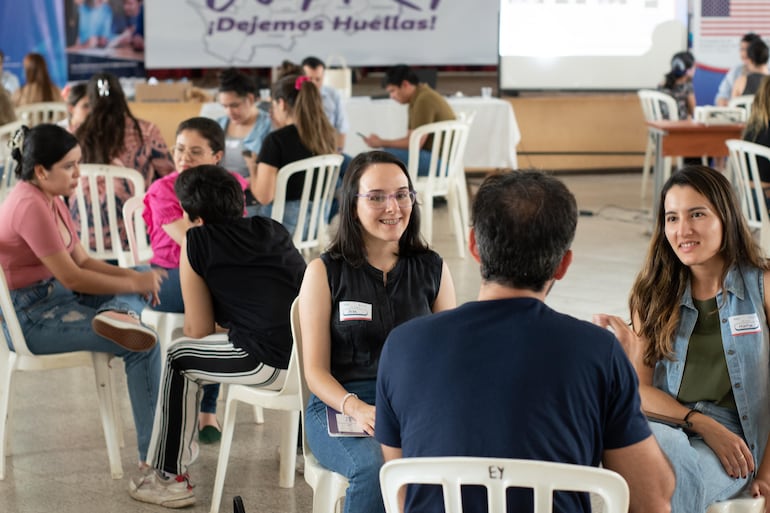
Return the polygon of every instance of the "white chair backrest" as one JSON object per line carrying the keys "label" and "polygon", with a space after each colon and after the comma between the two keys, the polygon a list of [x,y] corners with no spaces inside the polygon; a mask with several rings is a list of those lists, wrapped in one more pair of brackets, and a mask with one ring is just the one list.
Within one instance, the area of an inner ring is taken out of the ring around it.
{"label": "white chair backrest", "polygon": [[[642,89],[637,92],[639,97],[644,115],[646,121],[657,121],[669,119],[674,120],[678,120],[678,108],[676,100],[668,94],[656,90]],[[665,109],[661,108],[665,104]]]}
{"label": "white chair backrest", "polygon": [[[0,266],[0,318],[4,319],[11,341],[15,353],[20,356],[33,356],[26,343],[10,294],[6,279],[4,270]],[[1,343],[0,353],[7,351],[8,347],[3,330],[0,327],[0,345]],[[1,423],[5,419],[0,419]]]}
{"label": "white chair backrest", "polygon": [[[124,226],[122,214],[122,205],[119,205],[115,194],[115,183],[119,183],[122,189],[127,181],[133,196],[143,197],[145,193],[145,180],[137,170],[117,166],[102,164],[81,164],[80,169],[81,178],[75,193],[80,220],[80,236],[84,246],[91,257],[102,260],[117,260],[120,265],[127,265],[127,252],[129,248],[123,248],[122,243],[121,230]],[[89,218],[92,222],[96,248],[91,248],[89,241]],[[109,230],[106,237],[104,231],[105,219]],[[102,207],[102,197],[105,202],[105,208]],[[101,215],[90,215],[97,212]]]}
{"label": "white chair backrest", "polygon": [[734,139],[726,141],[730,155],[730,164],[732,168],[732,180],[744,215],[751,229],[758,232],[758,241],[766,255],[770,255],[770,217],[765,202],[765,198],[758,170],[758,159],[764,159],[770,162],[770,148],[747,141]]}
{"label": "white chair backrest", "polygon": [[420,142],[423,136],[433,136],[429,169],[427,178],[420,177],[419,180],[427,182],[426,190],[430,190],[433,195],[447,195],[454,173],[462,172],[464,154],[469,128],[468,122],[452,120],[427,124],[414,129],[411,133],[409,141],[409,156],[408,169],[412,182],[416,184],[418,180]]}
{"label": "white chair backrest", "polygon": [[406,458],[388,461],[380,470],[380,480],[386,513],[397,513],[399,509],[398,491],[405,484],[429,484],[442,485],[446,513],[462,513],[461,485],[478,485],[486,487],[490,513],[502,513],[506,511],[506,490],[511,487],[532,488],[534,497],[534,513],[552,513],[553,491],[589,492],[601,496],[604,502],[604,513],[627,513],[629,505],[629,491],[626,481],[618,474],[609,470],[586,466],[530,460],[466,457],[440,457],[436,458]]}
{"label": "white chair backrest", "polygon": [[311,249],[322,248],[326,241],[328,225],[326,219],[326,215],[333,199],[340,168],[343,159],[342,155],[332,154],[313,157],[297,161],[283,166],[278,173],[276,183],[276,189],[271,216],[275,221],[282,222],[284,217],[287,185],[291,176],[297,173],[304,173],[305,176],[297,224],[293,236],[294,245],[301,251],[306,252]]}
{"label": "white chair backrest", "polygon": [[126,265],[132,267],[141,264],[147,264],[151,259],[153,254],[147,238],[147,229],[142,214],[144,210],[143,196],[133,196],[126,201],[123,206],[122,213],[129,245],[129,254],[127,255]]}
{"label": "white chair backrest", "polygon": [[16,132],[24,124],[20,121],[16,121],[0,126],[0,203],[4,200],[10,190],[15,184],[17,180],[15,174],[16,162],[11,156],[11,150],[10,143]]}
{"label": "white chair backrest", "polygon": [[754,95],[741,95],[743,96],[732,97],[728,102],[728,107],[741,107],[745,109],[748,117],[750,115],[754,99]]}
{"label": "white chair backrest", "polygon": [[[297,356],[298,368],[298,373],[296,377],[302,405],[302,413],[301,411],[302,424],[304,425],[304,418],[307,406],[310,396],[310,392],[305,378],[303,362],[302,334],[301,333],[299,309],[299,297],[297,297],[292,304],[290,312],[290,318],[294,347]],[[305,429],[302,429],[302,437],[303,455],[313,454],[308,444]]]}
{"label": "white chair backrest", "polygon": [[65,119],[69,116],[65,102],[42,102],[37,103],[22,105],[16,108],[16,112],[17,118],[30,128],[38,124],[46,123],[50,123],[54,124],[61,120]]}

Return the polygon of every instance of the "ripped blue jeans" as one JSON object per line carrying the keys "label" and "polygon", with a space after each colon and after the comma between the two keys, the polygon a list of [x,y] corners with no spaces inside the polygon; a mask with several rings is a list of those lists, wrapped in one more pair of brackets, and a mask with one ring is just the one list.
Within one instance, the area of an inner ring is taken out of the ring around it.
{"label": "ripped blue jeans", "polygon": [[[66,288],[58,280],[50,279],[10,292],[20,325],[30,351],[35,354],[53,354],[80,351],[105,352],[124,359],[127,383],[138,440],[139,461],[145,462],[151,435],[160,377],[160,352],[157,343],[151,350],[144,352],[132,352],[94,333],[91,327],[92,318],[101,311],[112,310],[141,312],[147,301],[138,294],[130,294],[110,296],[99,296],[76,293]],[[6,338],[11,346],[6,326],[2,323]]]}

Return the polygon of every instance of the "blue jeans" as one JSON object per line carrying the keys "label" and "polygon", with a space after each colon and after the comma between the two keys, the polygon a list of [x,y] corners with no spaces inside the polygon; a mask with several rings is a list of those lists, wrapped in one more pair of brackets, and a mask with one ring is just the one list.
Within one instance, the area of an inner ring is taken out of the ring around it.
{"label": "blue jeans", "polygon": [[[288,200],[285,204],[282,224],[287,230],[292,237],[293,237],[296,226],[297,226],[301,200]],[[260,205],[257,211],[256,215],[270,218],[272,214],[272,203],[265,205]],[[309,202],[308,207],[308,213],[312,207],[312,202]]]}
{"label": "blue jeans", "polygon": [[[165,268],[158,266],[153,267],[165,269],[168,275],[162,284],[159,296],[160,304],[154,307],[154,309],[162,312],[177,313],[184,313],[184,306],[181,289],[179,268]],[[218,383],[203,385],[203,396],[201,402],[201,412],[206,413],[216,413],[217,399],[219,394],[220,386]]]}
{"label": "blue jeans", "polygon": [[[699,435],[690,436],[681,429],[671,427],[651,421],[650,426],[659,445],[672,464],[676,477],[676,486],[672,500],[672,513],[704,513],[707,507],[717,501],[728,499],[737,495],[744,489],[751,478],[732,478],[725,471],[717,456]],[[734,433],[743,437],[743,432],[736,412],[716,406],[708,402],[699,402],[694,405],[687,405],[695,408],[714,419]],[[757,469],[760,462],[755,462]]]}
{"label": "blue jeans", "polygon": [[[157,343],[151,350],[144,352],[132,352],[96,334],[91,327],[92,318],[101,311],[110,310],[141,312],[147,301],[139,295],[131,294],[108,296],[97,296],[76,293],[66,288],[54,278],[10,292],[20,325],[30,351],[35,354],[54,354],[81,351],[101,352],[110,353],[124,360],[128,388],[137,436],[139,460],[145,462],[152,431],[154,412],[157,400],[160,375],[160,352]],[[3,327],[10,346],[10,338],[3,322]]]}
{"label": "blue jeans", "polygon": [[[425,150],[420,150],[418,164],[418,176],[423,177],[429,176],[428,175],[431,157],[431,151]],[[409,160],[409,150],[402,148],[383,148],[383,150],[391,154],[403,162],[405,166],[408,166]]]}
{"label": "blue jeans", "polygon": [[[383,463],[382,451],[378,442],[372,437],[330,437],[327,431],[326,404],[312,394],[307,407],[305,428],[309,445],[321,465],[346,477],[350,481],[344,504],[344,513],[384,513],[384,506],[380,492],[379,471]],[[375,380],[349,382],[344,385],[348,392],[356,393],[361,400],[369,404],[375,404]]]}

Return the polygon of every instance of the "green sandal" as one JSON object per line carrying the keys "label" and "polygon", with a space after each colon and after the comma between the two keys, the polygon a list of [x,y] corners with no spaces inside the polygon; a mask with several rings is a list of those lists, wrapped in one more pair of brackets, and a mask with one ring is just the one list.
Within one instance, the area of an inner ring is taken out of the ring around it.
{"label": "green sandal", "polygon": [[220,441],[221,437],[221,431],[217,427],[210,425],[206,425],[203,429],[199,430],[199,439],[200,443],[205,444],[212,444]]}

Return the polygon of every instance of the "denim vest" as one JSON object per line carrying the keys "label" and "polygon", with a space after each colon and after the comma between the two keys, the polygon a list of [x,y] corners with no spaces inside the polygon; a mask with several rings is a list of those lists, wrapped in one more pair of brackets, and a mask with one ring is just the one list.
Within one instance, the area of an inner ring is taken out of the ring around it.
{"label": "denim vest", "polygon": [[[271,131],[272,127],[269,113],[261,110],[260,111],[255,124],[250,132],[243,140],[243,148],[251,151],[258,156],[265,138]],[[226,133],[229,119],[226,115],[217,119],[217,121]]]}
{"label": "denim vest", "polygon": [[[734,397],[745,438],[758,468],[764,455],[770,429],[770,356],[767,320],[764,309],[763,270],[734,265],[728,272],[724,285],[727,295],[721,290],[717,296],[723,346]],[[673,347],[674,361],[662,360],[656,364],[653,381],[655,387],[677,398],[683,375],[689,340],[695,326],[698,313],[693,303],[690,282],[681,299],[681,318]],[[730,317],[754,313],[759,321],[758,332],[733,335],[733,330],[739,330],[740,326],[731,329]]]}

